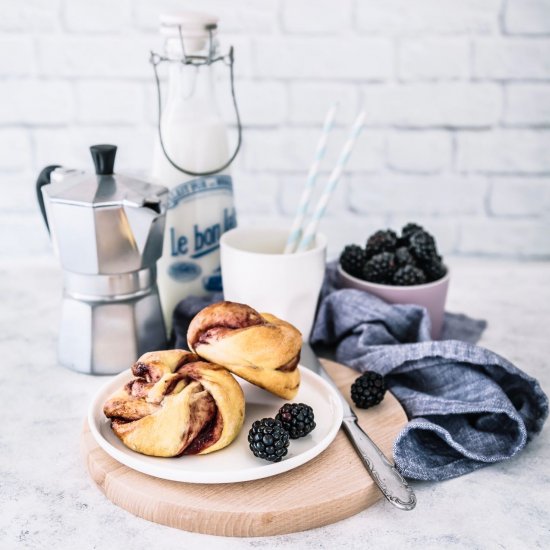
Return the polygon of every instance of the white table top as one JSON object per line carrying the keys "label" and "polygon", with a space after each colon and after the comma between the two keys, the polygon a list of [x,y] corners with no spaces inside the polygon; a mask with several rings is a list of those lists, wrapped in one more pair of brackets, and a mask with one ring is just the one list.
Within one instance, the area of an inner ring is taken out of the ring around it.
{"label": "white table top", "polygon": [[[199,548],[218,549],[349,548],[494,549],[546,548],[550,539],[550,439],[548,426],[525,450],[511,460],[444,483],[412,482],[419,501],[414,512],[401,512],[382,500],[371,508],[345,521],[306,532],[268,538],[232,539],[189,533],[148,522],[114,506],[90,481],[79,453],[79,436],[89,400],[106,379],[78,374],[57,366],[56,345],[61,288],[60,271],[52,258],[0,263],[0,412],[0,548],[95,549],[149,549],[176,550]],[[490,323],[480,343],[502,355],[540,381],[547,393],[550,388],[550,263],[519,263],[471,259],[451,260],[452,274],[448,310],[486,319]]]}

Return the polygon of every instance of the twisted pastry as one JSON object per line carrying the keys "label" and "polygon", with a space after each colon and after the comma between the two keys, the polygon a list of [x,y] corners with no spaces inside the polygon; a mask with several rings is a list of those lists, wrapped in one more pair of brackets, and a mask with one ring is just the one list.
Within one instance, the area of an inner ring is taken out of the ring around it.
{"label": "twisted pastry", "polygon": [[135,378],[109,397],[104,406],[104,414],[111,419],[111,428],[126,446],[135,451],[149,456],[171,457],[186,454],[205,454],[224,448],[236,438],[243,424],[245,403],[241,387],[229,372],[221,366],[204,362],[196,355],[179,349],[146,353],[131,367]]}
{"label": "twisted pastry", "polygon": [[300,377],[298,366],[302,341],[301,334],[294,326],[270,314],[258,312],[247,305],[224,301],[207,306],[194,317],[190,324],[187,335],[189,348],[201,357],[221,365],[240,377],[285,399],[292,399],[299,389]]}

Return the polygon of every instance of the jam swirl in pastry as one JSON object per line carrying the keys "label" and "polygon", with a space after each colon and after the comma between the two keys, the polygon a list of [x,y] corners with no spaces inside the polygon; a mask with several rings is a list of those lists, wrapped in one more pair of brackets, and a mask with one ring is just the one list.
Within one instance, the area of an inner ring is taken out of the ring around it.
{"label": "jam swirl in pastry", "polygon": [[292,399],[299,389],[300,377],[298,366],[302,341],[301,334],[294,326],[268,313],[259,313],[248,305],[224,301],[210,305],[199,312],[190,323],[187,336],[190,349],[203,358],[223,366],[236,375],[285,399]]}
{"label": "jam swirl in pastry", "polygon": [[244,418],[244,397],[241,387],[229,372],[221,366],[204,362],[196,355],[180,349],[146,353],[133,365],[132,372],[136,377],[111,396],[104,405],[104,414],[111,419],[111,428],[126,446],[137,452],[151,456],[170,457],[186,454],[205,454],[224,448],[234,440],[241,429]]}

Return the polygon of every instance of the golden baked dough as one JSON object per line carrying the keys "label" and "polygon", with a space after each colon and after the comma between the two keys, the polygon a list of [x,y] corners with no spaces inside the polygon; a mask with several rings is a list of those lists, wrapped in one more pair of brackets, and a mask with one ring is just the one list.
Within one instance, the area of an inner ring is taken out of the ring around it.
{"label": "golden baked dough", "polygon": [[132,372],[137,377],[109,397],[104,406],[104,414],[111,419],[111,428],[126,446],[135,451],[149,456],[170,457],[186,454],[205,454],[224,448],[234,440],[242,428],[245,404],[242,390],[239,384],[227,370],[219,365],[203,362],[198,355],[181,350],[169,350],[146,353],[132,366]]}
{"label": "golden baked dough", "polygon": [[233,373],[256,385],[261,387],[282,398],[291,399],[297,394],[300,382],[300,375],[298,365],[302,341],[301,334],[294,326],[268,313],[259,313],[247,305],[225,301],[213,304],[200,311],[191,321],[187,336],[190,349],[205,359],[224,366]]}

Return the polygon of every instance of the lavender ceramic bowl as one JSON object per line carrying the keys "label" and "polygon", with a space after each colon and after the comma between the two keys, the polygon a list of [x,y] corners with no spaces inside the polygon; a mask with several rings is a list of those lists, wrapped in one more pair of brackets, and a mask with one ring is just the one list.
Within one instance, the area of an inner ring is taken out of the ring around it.
{"label": "lavender ceramic bowl", "polygon": [[443,324],[446,299],[450,277],[449,269],[444,277],[434,282],[419,285],[407,286],[395,286],[373,283],[359,279],[348,274],[338,264],[338,273],[340,281],[343,287],[366,291],[392,304],[417,304],[427,309],[431,322],[431,335],[434,340],[440,337]]}

